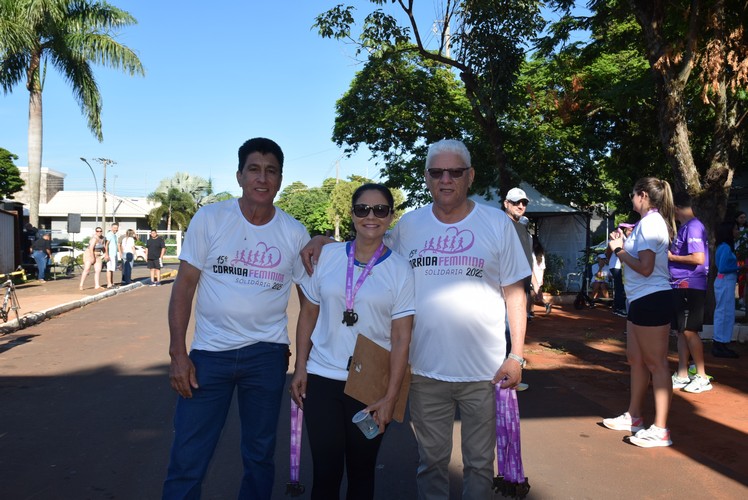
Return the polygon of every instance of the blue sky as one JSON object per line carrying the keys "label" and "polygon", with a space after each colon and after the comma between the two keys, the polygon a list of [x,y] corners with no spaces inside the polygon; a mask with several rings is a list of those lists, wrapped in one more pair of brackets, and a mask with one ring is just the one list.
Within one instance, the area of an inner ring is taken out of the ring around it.
{"label": "blue sky", "polygon": [[[48,69],[43,98],[43,166],[66,173],[66,190],[94,190],[94,180],[89,169],[79,158],[106,157],[118,162],[107,170],[107,190],[121,196],[144,196],[153,191],[160,181],[179,171],[214,179],[214,190],[240,194],[235,179],[237,149],[245,139],[262,135],[278,141],[286,156],[283,186],[298,180],[315,187],[336,174],[335,162],[340,158],[340,177],[356,174],[377,178],[378,170],[364,153],[352,159],[341,158],[342,152],[331,140],[336,100],[346,91],[359,66],[353,47],[336,40],[322,39],[312,27],[315,16],[339,2],[333,1],[279,0],[220,0],[208,3],[191,0],[112,0],[112,4],[131,13],[139,23],[123,31],[117,39],[136,51],[146,69],[146,77],[131,77],[118,71],[96,66],[95,72],[103,98],[103,143],[99,143],[91,134],[69,87],[52,67]],[[16,166],[27,166],[28,93],[22,83],[7,95],[0,94],[0,146],[19,156]],[[100,189],[102,181],[102,167],[91,160]],[[359,0],[363,12],[371,4]]]}

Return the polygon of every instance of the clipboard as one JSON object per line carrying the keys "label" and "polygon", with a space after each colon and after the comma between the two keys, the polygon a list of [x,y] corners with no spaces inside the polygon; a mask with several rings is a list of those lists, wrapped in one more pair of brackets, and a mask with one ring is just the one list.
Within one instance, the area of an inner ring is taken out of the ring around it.
{"label": "clipboard", "polygon": [[[349,369],[348,376],[344,390],[345,394],[367,405],[371,404],[382,398],[386,393],[389,381],[389,362],[390,352],[362,334],[358,334]],[[393,414],[393,419],[401,423],[403,422],[411,378],[410,365],[407,365],[405,374],[402,381]]]}

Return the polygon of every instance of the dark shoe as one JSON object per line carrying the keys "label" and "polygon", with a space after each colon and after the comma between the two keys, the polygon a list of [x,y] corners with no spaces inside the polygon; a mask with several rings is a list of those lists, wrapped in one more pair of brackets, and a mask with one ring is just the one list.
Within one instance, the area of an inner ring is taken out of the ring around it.
{"label": "dark shoe", "polygon": [[546,303],[545,306],[545,314],[547,315],[551,313],[552,309],[552,304],[550,303]]}
{"label": "dark shoe", "polygon": [[712,356],[720,358],[728,358],[732,359],[739,358],[739,355],[729,347],[729,343],[725,343],[719,342],[714,341],[712,348]]}

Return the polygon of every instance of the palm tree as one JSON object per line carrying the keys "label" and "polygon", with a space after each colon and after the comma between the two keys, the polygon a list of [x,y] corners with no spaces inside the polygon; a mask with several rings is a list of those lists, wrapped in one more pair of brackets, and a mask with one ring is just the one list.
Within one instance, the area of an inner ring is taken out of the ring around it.
{"label": "palm tree", "polygon": [[159,222],[166,216],[167,222],[167,230],[171,230],[172,218],[182,230],[187,227],[191,219],[200,207],[212,203],[232,198],[231,194],[226,192],[213,193],[212,182],[201,177],[178,171],[173,177],[162,179],[155,191],[148,196],[149,201],[161,204],[149,212],[149,220],[153,228],[157,227]]}
{"label": "palm tree", "polygon": [[5,94],[10,93],[15,85],[24,80],[29,94],[28,152],[30,214],[30,223],[38,226],[38,217],[42,155],[42,94],[48,61],[60,72],[70,85],[85,117],[89,128],[99,141],[103,141],[101,115],[101,96],[90,64],[95,63],[126,71],[131,76],[144,74],[144,70],[138,57],[133,51],[115,40],[119,29],[137,22],[129,13],[98,0],[0,0],[0,83]]}
{"label": "palm tree", "polygon": [[161,181],[155,192],[166,193],[171,189],[176,189],[189,195],[193,200],[195,204],[196,210],[205,205],[231,197],[230,193],[223,192],[214,194],[211,180],[207,180],[201,177],[182,172],[177,172],[174,176],[161,180]]}
{"label": "palm tree", "polygon": [[167,228],[167,232],[171,230],[172,221],[176,222],[180,230],[186,229],[197,210],[193,200],[188,193],[183,192],[176,188],[171,188],[166,191],[159,191],[152,193],[148,196],[148,200],[160,204],[150,211],[148,215],[149,222],[152,228],[157,228],[161,221],[166,217]]}

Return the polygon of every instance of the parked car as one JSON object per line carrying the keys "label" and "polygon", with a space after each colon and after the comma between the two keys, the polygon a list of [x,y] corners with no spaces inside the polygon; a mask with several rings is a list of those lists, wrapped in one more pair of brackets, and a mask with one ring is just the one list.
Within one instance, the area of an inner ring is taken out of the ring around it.
{"label": "parked car", "polygon": [[146,247],[142,246],[137,246],[136,244],[134,254],[134,260],[137,261],[146,261],[147,259],[147,251]]}
{"label": "parked car", "polygon": [[71,257],[75,259],[84,254],[83,251],[78,249],[71,246],[60,246],[54,245],[51,249],[53,262],[57,265],[63,265],[62,259],[65,257]]}

